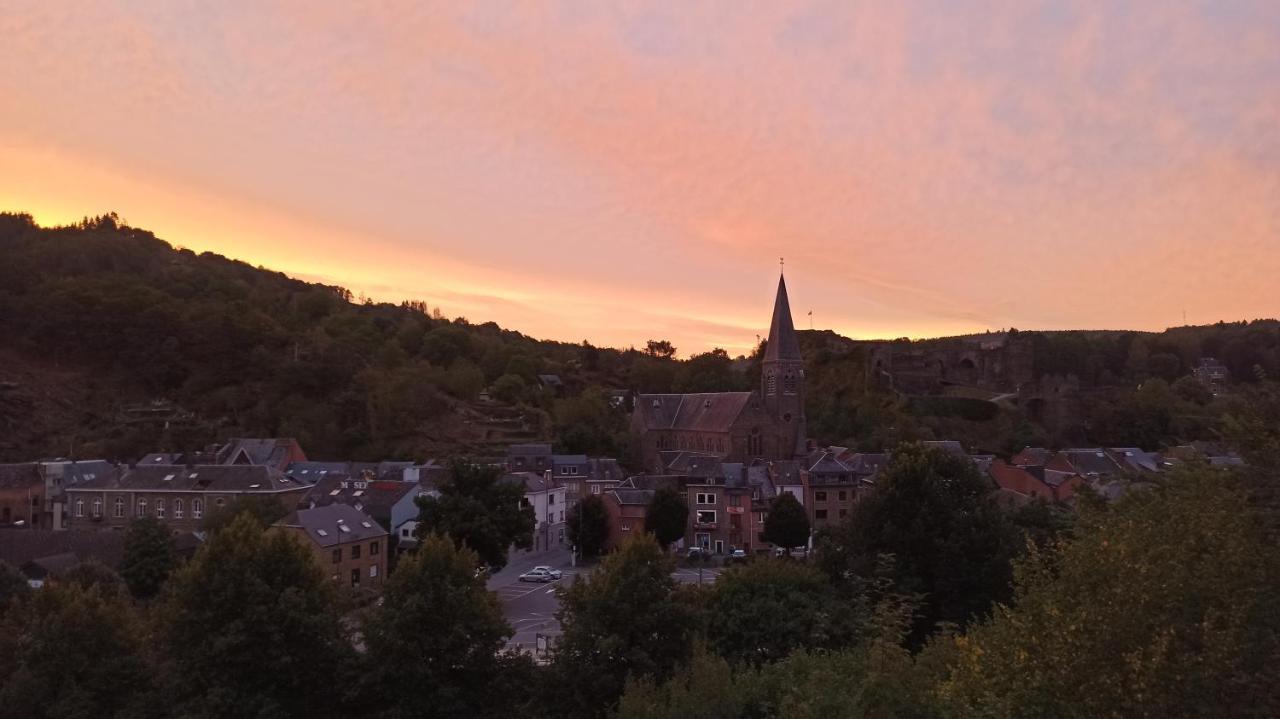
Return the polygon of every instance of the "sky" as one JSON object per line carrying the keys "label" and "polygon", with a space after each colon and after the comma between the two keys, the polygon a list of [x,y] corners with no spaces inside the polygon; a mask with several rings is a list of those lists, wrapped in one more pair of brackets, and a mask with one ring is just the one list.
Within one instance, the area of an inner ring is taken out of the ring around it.
{"label": "sky", "polygon": [[386,301],[418,300],[474,322],[492,321],[537,337],[627,347],[666,337],[685,355],[715,347],[747,353],[767,328],[782,256],[797,327],[830,328],[853,338],[928,337],[993,329],[1150,328],[1280,316],[1280,4],[1273,0],[1190,2],[601,2],[336,3],[291,1],[63,2],[0,0],[0,210],[29,212],[46,225],[110,211],[176,245],[219,253]]}

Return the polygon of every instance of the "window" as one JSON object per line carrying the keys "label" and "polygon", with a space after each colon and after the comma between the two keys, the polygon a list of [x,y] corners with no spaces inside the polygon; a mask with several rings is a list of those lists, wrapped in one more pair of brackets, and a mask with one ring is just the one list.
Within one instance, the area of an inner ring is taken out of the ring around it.
{"label": "window", "polygon": [[825,502],[827,499],[827,493],[824,491],[816,491],[815,494],[815,502]]}
{"label": "window", "polygon": [[592,494],[599,495],[601,492],[601,486],[597,484],[593,484],[591,488],[592,490]]}
{"label": "window", "polygon": [[84,501],[81,499],[77,499],[75,503],[75,517],[79,518],[84,516]]}
{"label": "window", "polygon": [[765,522],[765,513],[760,511],[757,515],[757,523],[763,525]]}
{"label": "window", "polygon": [[193,499],[191,504],[192,508],[192,515],[193,519],[198,519],[202,518],[202,499]]}
{"label": "window", "polygon": [[784,379],[784,393],[788,395],[793,395],[797,394],[797,383],[795,374],[788,373]]}
{"label": "window", "polygon": [[370,543],[369,552],[370,556],[374,556],[379,554],[380,550],[379,543],[378,541],[373,541]]}
{"label": "window", "polygon": [[124,500],[120,496],[115,499],[113,512],[115,518],[124,518]]}
{"label": "window", "polygon": [[92,506],[92,516],[95,518],[100,518],[102,515],[102,500],[94,498]]}
{"label": "window", "polygon": [[156,503],[155,516],[160,519],[163,519],[165,516],[166,508],[164,499],[157,499]]}
{"label": "window", "polygon": [[144,498],[138,500],[137,507],[137,517],[145,517],[147,510],[147,500]]}
{"label": "window", "polygon": [[838,492],[838,501],[847,501],[847,492],[843,490]]}
{"label": "window", "polygon": [[401,538],[409,538],[411,535],[411,530],[407,527],[401,529]]}
{"label": "window", "polygon": [[337,548],[332,551],[332,563],[336,564],[340,564],[342,557],[342,553],[340,548]]}
{"label": "window", "polygon": [[716,497],[715,493],[696,493],[696,503],[702,505],[712,505],[716,504]]}
{"label": "window", "polygon": [[729,497],[729,505],[731,506],[738,507],[742,506],[742,496],[738,494],[731,494]]}
{"label": "window", "polygon": [[573,466],[569,468],[570,470],[570,474],[573,475],[578,475],[579,471],[579,469],[577,466]]}
{"label": "window", "polygon": [[814,515],[816,520],[825,520],[827,517],[827,510],[822,509],[820,510],[815,510]]}
{"label": "window", "polygon": [[357,567],[351,570],[351,587],[359,589],[360,585],[360,571]]}
{"label": "window", "polygon": [[716,524],[717,512],[713,510],[698,510],[696,516],[696,522],[700,524]]}
{"label": "window", "polygon": [[225,503],[225,499],[222,497],[218,497],[215,501],[216,507],[220,508],[224,507]]}
{"label": "window", "polygon": [[559,514],[559,521],[562,522],[564,521],[564,512],[562,509]]}
{"label": "window", "polygon": [[623,521],[621,524],[621,531],[625,533],[630,532],[632,528],[630,521]]}
{"label": "window", "polygon": [[182,519],[184,516],[184,504],[183,499],[179,498],[174,500],[173,505],[173,515],[175,519]]}
{"label": "window", "polygon": [[378,565],[374,564],[369,567],[369,578],[378,578]]}
{"label": "window", "polygon": [[554,493],[553,493],[549,495],[548,505],[554,505],[555,503],[555,498],[556,498]]}
{"label": "window", "polygon": [[766,394],[771,396],[777,394],[777,384],[776,377],[773,373],[767,374],[766,383]]}
{"label": "window", "polygon": [[361,546],[358,544],[356,544],[351,547],[351,559],[355,560],[361,558]]}

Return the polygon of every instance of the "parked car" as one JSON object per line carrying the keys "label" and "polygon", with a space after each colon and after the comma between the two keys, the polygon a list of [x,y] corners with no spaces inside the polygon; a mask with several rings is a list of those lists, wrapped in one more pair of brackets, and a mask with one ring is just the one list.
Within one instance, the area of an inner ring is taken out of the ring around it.
{"label": "parked car", "polygon": [[545,570],[556,580],[561,579],[562,575],[561,571],[545,565],[534,566],[533,571]]}
{"label": "parked car", "polygon": [[688,548],[686,555],[686,559],[700,559],[704,558],[705,554],[704,550],[701,547],[696,546]]}
{"label": "parked car", "polygon": [[748,555],[744,549],[734,549],[724,558],[724,564],[729,565],[739,563],[745,563],[748,559]]}
{"label": "parked car", "polygon": [[519,576],[519,581],[524,582],[540,582],[542,583],[555,581],[556,577],[552,575],[548,569],[544,567],[539,567],[524,573]]}

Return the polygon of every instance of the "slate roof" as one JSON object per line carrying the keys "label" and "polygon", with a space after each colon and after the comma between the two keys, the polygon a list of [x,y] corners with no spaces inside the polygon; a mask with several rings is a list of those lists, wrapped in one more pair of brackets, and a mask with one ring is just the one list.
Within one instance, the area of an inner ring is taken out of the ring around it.
{"label": "slate roof", "polygon": [[273,474],[268,467],[259,465],[198,465],[193,467],[171,466],[139,466],[122,472],[117,475],[96,478],[66,489],[70,491],[85,490],[99,491],[106,490],[195,491],[233,493],[271,493],[297,489],[299,484],[279,475]]}
{"label": "slate roof", "polygon": [[411,482],[378,480],[368,481],[358,478],[351,478],[344,474],[327,474],[323,479],[316,483],[298,503],[299,507],[324,506],[336,503],[343,503],[353,506],[360,505],[360,509],[378,520],[390,522],[392,508],[408,494],[421,491],[418,483]]}
{"label": "slate roof", "polygon": [[176,453],[156,452],[145,455],[137,461],[137,465],[169,465],[182,464],[183,453]]}
{"label": "slate roof", "polygon": [[235,464],[242,455],[252,465],[269,465],[283,468],[286,464],[292,449],[297,446],[296,440],[289,438],[234,438],[229,440],[228,444],[218,450],[219,463]]}
{"label": "slate roof", "polygon": [[801,472],[803,467],[801,462],[794,460],[781,460],[768,463],[769,470],[773,481],[775,485],[797,485],[801,484]]}
{"label": "slate roof", "polygon": [[654,490],[648,489],[625,489],[619,488],[608,491],[607,494],[613,497],[619,505],[646,506],[651,502],[654,495]]}
{"label": "slate roof", "polygon": [[103,460],[87,460],[68,463],[62,467],[61,487],[79,486],[78,485],[96,479],[101,476],[109,476],[119,472],[119,468],[110,462]]}
{"label": "slate roof", "polygon": [[1138,471],[1155,472],[1160,471],[1160,456],[1154,452],[1150,452],[1134,447],[1113,447],[1106,450],[1117,463],[1124,467]]}
{"label": "slate roof", "polygon": [[71,553],[81,560],[94,559],[110,567],[117,567],[124,556],[124,532],[73,530],[0,529],[0,559],[16,567],[20,567],[33,560],[60,554]]}
{"label": "slate roof", "polygon": [[861,476],[866,476],[878,474],[882,470],[887,467],[890,461],[890,455],[887,453],[858,453],[852,457],[851,462],[855,472]]}
{"label": "slate roof", "polygon": [[728,432],[752,398],[753,392],[721,392],[717,393],[672,394],[648,394],[639,396],[635,410],[639,415],[645,429],[654,430],[662,429],[710,432]]}
{"label": "slate roof", "polygon": [[682,475],[707,478],[716,477],[722,474],[721,460],[719,455],[704,452],[690,451],[677,451],[672,455],[667,455],[664,468],[667,474]]}
{"label": "slate roof", "polygon": [[947,453],[962,457],[968,456],[960,442],[953,440],[936,440],[932,441],[924,441],[920,443],[926,447],[940,450]]}
{"label": "slate roof", "polygon": [[[1065,461],[1076,473],[1087,476],[1098,476],[1115,474],[1121,470],[1119,464],[1101,448],[1074,448],[1060,451],[1056,458]],[[1051,460],[1050,465],[1055,463]]]}
{"label": "slate roof", "polygon": [[19,464],[0,464],[0,489],[22,489],[37,486],[43,486],[43,478],[39,470],[39,466],[34,463],[23,463]]}
{"label": "slate roof", "polygon": [[1019,465],[1045,465],[1053,455],[1053,452],[1045,448],[1035,447],[1026,447],[1010,459],[1010,464]]}
{"label": "slate roof", "polygon": [[548,483],[542,475],[532,472],[511,472],[503,475],[499,481],[509,484],[514,484],[522,486],[526,494],[546,491],[555,487],[553,483]]}
{"label": "slate roof", "polygon": [[327,506],[295,510],[274,525],[304,530],[310,540],[323,547],[387,536],[387,531],[367,514],[345,504],[336,503]]}
{"label": "slate roof", "polygon": [[313,485],[329,474],[341,474],[346,475],[349,471],[349,463],[339,462],[295,461],[287,465],[284,471],[284,475],[302,484]]}
{"label": "slate roof", "polygon": [[797,336],[794,327],[784,277],[780,275],[766,350],[763,360],[765,362],[782,360],[798,361],[802,360]]}

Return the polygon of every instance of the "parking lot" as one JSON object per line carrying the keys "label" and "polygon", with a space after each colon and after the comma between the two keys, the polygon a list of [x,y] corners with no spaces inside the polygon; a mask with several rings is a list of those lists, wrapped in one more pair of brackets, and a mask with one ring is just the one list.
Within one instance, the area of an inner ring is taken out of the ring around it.
{"label": "parking lot", "polygon": [[[506,645],[510,648],[533,653],[539,635],[550,637],[552,642],[561,633],[559,623],[554,616],[559,608],[559,600],[556,594],[557,589],[572,583],[577,575],[589,573],[590,569],[571,567],[571,558],[567,550],[532,556],[514,556],[508,567],[490,578],[488,588],[496,594],[502,606],[504,616],[515,632]],[[680,567],[672,575],[678,582],[689,584],[709,584],[714,582],[723,569],[719,567]],[[543,583],[520,582],[519,575],[538,565],[549,566],[562,572],[560,580]]]}

